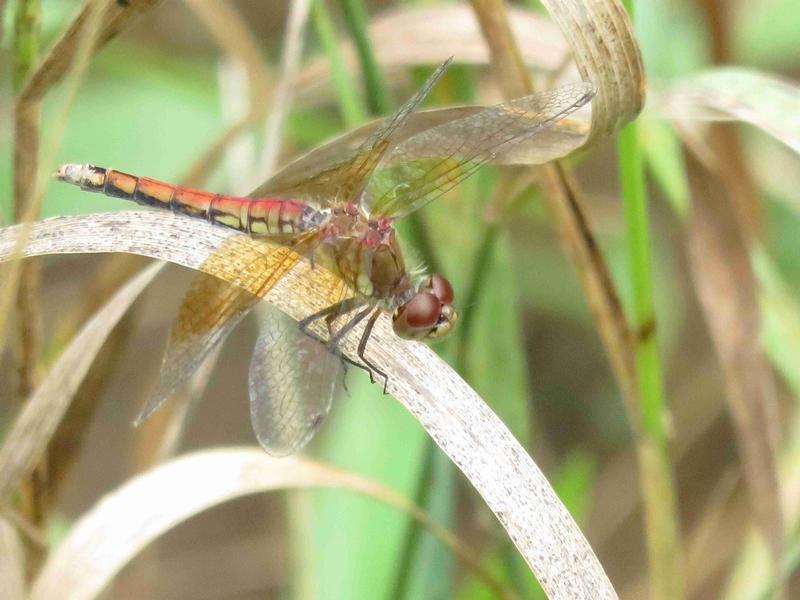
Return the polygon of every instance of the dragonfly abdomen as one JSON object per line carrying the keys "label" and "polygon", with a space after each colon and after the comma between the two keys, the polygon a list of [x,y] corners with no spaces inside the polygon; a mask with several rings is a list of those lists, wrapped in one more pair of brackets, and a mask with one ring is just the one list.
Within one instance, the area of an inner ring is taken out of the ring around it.
{"label": "dragonfly abdomen", "polygon": [[101,193],[108,196],[133,201],[141,205],[165,209],[192,217],[202,219],[257,236],[269,237],[291,235],[319,226],[324,218],[323,214],[307,204],[293,199],[273,198],[254,199],[197,190],[88,164],[68,164],[62,166],[55,175],[58,179],[79,186],[83,190]]}
{"label": "dragonfly abdomen", "polygon": [[[246,225],[245,231],[254,236],[278,236],[295,234],[319,227],[325,219],[325,215],[306,203],[290,199],[282,199],[262,198],[260,199],[246,199],[246,214],[243,221]],[[226,206],[224,197],[221,201],[220,206]],[[229,200],[240,200],[227,198]]]}

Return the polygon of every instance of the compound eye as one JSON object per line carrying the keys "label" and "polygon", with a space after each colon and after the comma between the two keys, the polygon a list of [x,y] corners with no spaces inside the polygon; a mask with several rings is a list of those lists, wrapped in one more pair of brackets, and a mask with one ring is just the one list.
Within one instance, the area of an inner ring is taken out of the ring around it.
{"label": "compound eye", "polygon": [[405,318],[408,325],[414,328],[429,328],[434,326],[437,322],[439,318],[441,307],[441,302],[437,297],[429,293],[419,293],[408,302],[405,307]]}
{"label": "compound eye", "polygon": [[437,274],[432,274],[430,278],[430,286],[434,294],[442,304],[450,305],[454,299],[454,291],[449,281],[441,275]]}

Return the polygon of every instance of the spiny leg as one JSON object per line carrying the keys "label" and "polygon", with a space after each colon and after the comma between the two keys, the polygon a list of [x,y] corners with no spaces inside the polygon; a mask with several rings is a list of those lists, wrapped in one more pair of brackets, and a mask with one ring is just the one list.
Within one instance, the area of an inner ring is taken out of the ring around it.
{"label": "spiny leg", "polygon": [[382,311],[378,308],[374,312],[368,321],[359,343],[357,351],[357,355],[361,360],[370,370],[370,376],[373,383],[374,380],[372,376],[373,372],[384,379],[383,393],[386,394],[388,385],[388,375],[367,358],[365,354],[367,343],[377,320]]}
{"label": "spiny leg", "polygon": [[329,341],[329,344],[338,347],[338,345],[344,337],[346,335],[356,327],[372,310],[372,306],[368,306],[357,313],[334,334]]}
{"label": "spiny leg", "polygon": [[[368,306],[360,311],[341,327],[328,342],[328,347],[331,352],[338,353],[340,354],[339,344],[343,338],[357,326],[372,310],[372,306]],[[375,379],[371,369],[369,366],[361,366],[369,375],[371,384],[375,382]]]}
{"label": "spiny leg", "polygon": [[[332,326],[333,321],[341,315],[352,311],[364,302],[361,298],[347,298],[306,317],[299,322],[299,327],[302,332],[327,347],[329,351],[340,359],[346,376],[347,364],[352,365],[369,373],[371,381],[374,381],[370,368],[344,356],[338,347],[338,343],[342,336],[334,337]],[[312,323],[324,317],[328,329],[329,339],[325,340],[310,329]],[[356,315],[358,322],[364,317]],[[346,333],[350,330],[352,326],[343,332]],[[342,329],[348,326],[348,322]]]}
{"label": "spiny leg", "polygon": [[352,311],[364,302],[359,298],[347,298],[331,305],[302,319],[299,323],[300,330],[305,333],[309,333],[309,326],[314,322],[321,318],[325,318],[330,331],[332,321],[340,315]]}

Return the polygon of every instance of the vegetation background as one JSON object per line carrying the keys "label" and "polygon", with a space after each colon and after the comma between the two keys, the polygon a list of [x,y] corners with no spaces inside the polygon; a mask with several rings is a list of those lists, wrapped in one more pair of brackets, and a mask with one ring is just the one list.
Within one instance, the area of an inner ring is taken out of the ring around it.
{"label": "vegetation background", "polygon": [[[780,593],[800,597],[798,514],[800,495],[800,407],[800,164],[793,149],[752,126],[715,125],[705,138],[716,159],[716,171],[705,168],[695,126],[677,130],[653,111],[645,113],[631,146],[606,139],[571,161],[593,229],[631,323],[637,323],[641,289],[631,273],[631,223],[623,206],[619,165],[645,153],[651,258],[644,266],[652,283],[657,326],[656,387],[664,390],[665,522],[677,522],[679,536],[666,544],[660,574],[642,491],[643,452],[574,267],[566,256],[535,185],[507,199],[506,171],[488,169],[422,212],[420,228],[404,230],[415,254],[451,277],[468,327],[437,349],[496,411],[541,467],[583,530],[621,597],[758,598]],[[490,598],[502,593],[523,598],[545,597],[508,537],[476,492],[404,408],[357,373],[350,374],[350,394],[339,399],[308,455],[379,483],[420,505],[435,523],[452,531],[475,563],[465,563],[403,509],[346,489],[304,489],[238,498],[200,512],[169,530],[132,559],[107,592],[113,598]],[[90,162],[168,181],[192,180],[213,191],[246,191],[267,143],[262,135],[281,75],[288,3],[169,1],[146,12],[90,61],[74,100],[65,88],[45,96],[41,108],[42,154],[60,162]],[[48,461],[2,511],[20,532],[31,573],[100,497],[172,454],[256,443],[249,426],[246,377],[256,326],[249,320],[232,335],[207,382],[138,429],[129,426],[157,375],[166,334],[192,272],[168,265],[108,339],[48,452]],[[634,18],[651,89],[657,93],[711,65],[735,64],[797,81],[800,77],[800,3],[790,0],[637,0]],[[364,84],[358,61],[329,78],[321,67],[336,65],[331,43],[358,33],[359,17],[425,9],[435,2],[313,2],[298,81],[288,112],[278,163],[400,103],[423,80],[433,65],[381,68],[386,96]],[[25,337],[34,323],[14,312],[0,369],[0,432],[9,430],[24,400],[84,321],[145,262],[126,258],[91,255],[43,259],[35,317],[42,320],[33,362],[25,366]],[[20,56],[14,15],[28,6],[41,9],[41,48],[49,47],[82,5],[76,0],[0,3],[3,19],[0,84],[0,224],[19,221],[13,198],[15,136],[13,110]],[[456,65],[425,106],[499,101],[498,83],[488,65]],[[46,187],[40,217],[130,209],[130,204],[54,184]],[[744,288],[760,300],[740,320],[763,323],[739,336],[718,316]],[[798,85],[788,84],[784,133],[800,143]],[[236,38],[234,25],[243,27],[257,51],[257,68],[232,59],[249,41]],[[704,230],[723,239],[717,260],[702,262]],[[747,108],[775,114],[773,89],[766,85]],[[747,257],[732,289],[706,284],[727,276],[744,251]],[[237,121],[240,135],[226,146],[218,141]],[[772,415],[773,419],[741,426],[741,415]],[[709,195],[732,200],[703,213]],[[224,150],[217,160],[200,162],[212,146]],[[491,589],[474,566],[485,569],[498,587]],[[533,0],[518,9],[544,12]],[[444,20],[429,23],[430,31],[449,27]]]}

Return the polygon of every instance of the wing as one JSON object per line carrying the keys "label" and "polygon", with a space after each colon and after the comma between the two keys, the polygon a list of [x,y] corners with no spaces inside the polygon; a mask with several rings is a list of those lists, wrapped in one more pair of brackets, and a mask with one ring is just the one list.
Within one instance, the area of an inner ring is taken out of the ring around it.
{"label": "wing", "polygon": [[250,412],[253,429],[262,447],[272,456],[287,456],[305,446],[319,429],[327,416],[342,372],[340,359],[329,353],[323,344],[302,333],[297,323],[276,309],[270,309],[265,319],[252,356],[249,375]]}
{"label": "wing", "polygon": [[[162,405],[166,399],[187,381],[217,344],[221,343],[233,329],[271,288],[310,250],[312,236],[308,235],[298,239],[293,247],[271,245],[242,236],[233,236],[204,262],[203,271],[196,275],[182,303],[170,334],[162,363],[159,382],[134,422],[138,426]],[[231,283],[208,273],[216,273],[235,282]]]}
{"label": "wing", "polygon": [[[396,113],[376,128],[371,124],[307,154],[285,168],[249,195],[255,197],[279,195],[302,199],[322,207],[344,200],[356,199],[364,188],[368,179],[392,143],[395,136],[446,70],[452,59],[447,59],[430,77],[418,92],[398,109]],[[344,150],[346,158],[335,160]],[[358,146],[351,150],[357,141]]]}
{"label": "wing", "polygon": [[[383,160],[381,165],[371,177],[362,200],[362,207],[370,214],[399,218],[421,207],[446,192],[488,162],[504,162],[509,154],[519,151],[520,146],[538,142],[557,122],[589,102],[595,93],[594,85],[588,81],[513,100],[507,103],[489,107],[477,113],[431,128],[409,138],[395,147]],[[553,148],[546,148],[544,154],[554,157]],[[551,143],[561,138],[551,136]]]}

